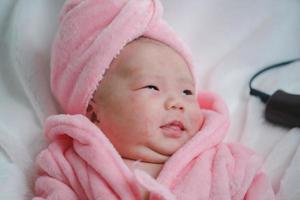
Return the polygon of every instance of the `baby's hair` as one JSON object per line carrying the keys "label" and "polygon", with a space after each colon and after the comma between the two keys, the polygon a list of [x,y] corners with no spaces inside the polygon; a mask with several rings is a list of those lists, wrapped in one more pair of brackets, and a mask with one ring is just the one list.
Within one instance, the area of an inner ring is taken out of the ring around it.
{"label": "baby's hair", "polygon": [[90,120],[90,121],[94,123],[98,123],[100,122],[97,117],[97,116],[93,107],[94,106],[90,104],[95,104],[95,101],[93,97],[88,105],[86,115]]}

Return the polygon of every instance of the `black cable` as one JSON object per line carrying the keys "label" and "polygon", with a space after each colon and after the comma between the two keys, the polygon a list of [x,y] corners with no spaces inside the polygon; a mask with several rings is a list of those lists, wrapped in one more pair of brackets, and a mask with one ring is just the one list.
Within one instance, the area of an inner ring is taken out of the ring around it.
{"label": "black cable", "polygon": [[270,96],[270,95],[259,90],[252,88],[252,83],[255,78],[259,75],[263,73],[268,70],[275,68],[284,66],[300,60],[300,58],[298,58],[291,60],[282,62],[280,63],[274,64],[270,66],[264,68],[259,71],[252,76],[249,82],[250,94],[251,95],[256,96],[260,98],[262,102],[266,103],[269,100]]}

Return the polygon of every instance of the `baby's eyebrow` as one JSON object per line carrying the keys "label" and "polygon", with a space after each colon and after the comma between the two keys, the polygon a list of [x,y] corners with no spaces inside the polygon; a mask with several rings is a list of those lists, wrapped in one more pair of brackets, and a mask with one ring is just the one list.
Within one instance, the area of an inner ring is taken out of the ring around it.
{"label": "baby's eyebrow", "polygon": [[178,82],[182,82],[181,83],[183,82],[188,84],[192,86],[194,86],[194,82],[190,79],[186,78],[178,78]]}
{"label": "baby's eyebrow", "polygon": [[163,81],[164,79],[162,76],[158,75],[150,75],[138,74],[140,75],[136,75],[132,78],[137,81],[144,80],[154,79]]}

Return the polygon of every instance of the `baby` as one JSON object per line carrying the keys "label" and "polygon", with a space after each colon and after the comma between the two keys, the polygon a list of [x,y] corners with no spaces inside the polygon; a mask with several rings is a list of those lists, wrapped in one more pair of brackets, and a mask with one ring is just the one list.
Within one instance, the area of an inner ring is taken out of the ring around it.
{"label": "baby", "polygon": [[154,40],[141,37],[130,43],[122,50],[120,54],[112,63],[101,82],[95,93],[94,97],[90,103],[88,109],[90,111],[88,115],[92,120],[106,135],[127,164],[131,167],[132,161],[141,160],[140,164],[143,169],[148,172],[154,177],[156,177],[163,163],[199,130],[203,122],[203,117],[197,100],[195,88],[195,83],[187,65],[182,57],[171,48],[164,44]]}
{"label": "baby", "polygon": [[51,61],[51,89],[65,114],[50,116],[45,123],[45,134],[49,140],[49,146],[38,155],[37,162],[39,170],[35,186],[35,200],[48,199],[63,199],[140,200],[144,199],[159,200],[237,199],[274,199],[274,194],[268,179],[260,168],[261,162],[252,151],[238,144],[226,144],[222,143],[228,127],[228,114],[226,106],[218,96],[210,93],[199,93],[197,89],[197,79],[188,49],[162,18],[162,6],[158,0],[71,0],[66,2],[62,11],[59,30],[53,45]]}

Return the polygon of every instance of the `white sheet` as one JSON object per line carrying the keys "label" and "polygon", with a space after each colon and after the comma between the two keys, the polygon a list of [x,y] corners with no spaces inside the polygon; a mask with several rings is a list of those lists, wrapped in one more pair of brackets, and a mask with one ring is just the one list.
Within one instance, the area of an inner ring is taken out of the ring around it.
{"label": "white sheet", "polygon": [[[238,141],[254,149],[265,158],[264,168],[270,176],[278,199],[285,200],[295,200],[300,198],[300,132],[299,128],[290,129],[271,124],[265,121],[263,116],[264,106],[258,99],[249,96],[247,86],[250,76],[263,66],[293,58],[300,57],[300,0],[283,0],[279,1],[265,0],[242,1],[236,0],[192,0],[188,1],[174,0],[161,0],[165,7],[165,16],[167,20],[189,45],[193,51],[195,63],[199,69],[199,78],[202,88],[217,92],[225,99],[229,106],[232,124],[226,141]],[[38,152],[45,144],[42,127],[44,121],[48,115],[57,113],[59,109],[52,98],[49,87],[49,59],[51,43],[57,26],[59,10],[64,1],[41,0],[37,1],[29,0],[0,0],[0,7],[0,180],[0,199],[31,199],[34,175],[34,158]],[[288,67],[271,71],[258,78],[254,85],[259,88],[270,93],[281,87],[289,92],[300,93],[300,82],[298,78],[300,71],[300,63],[295,63]]]}

